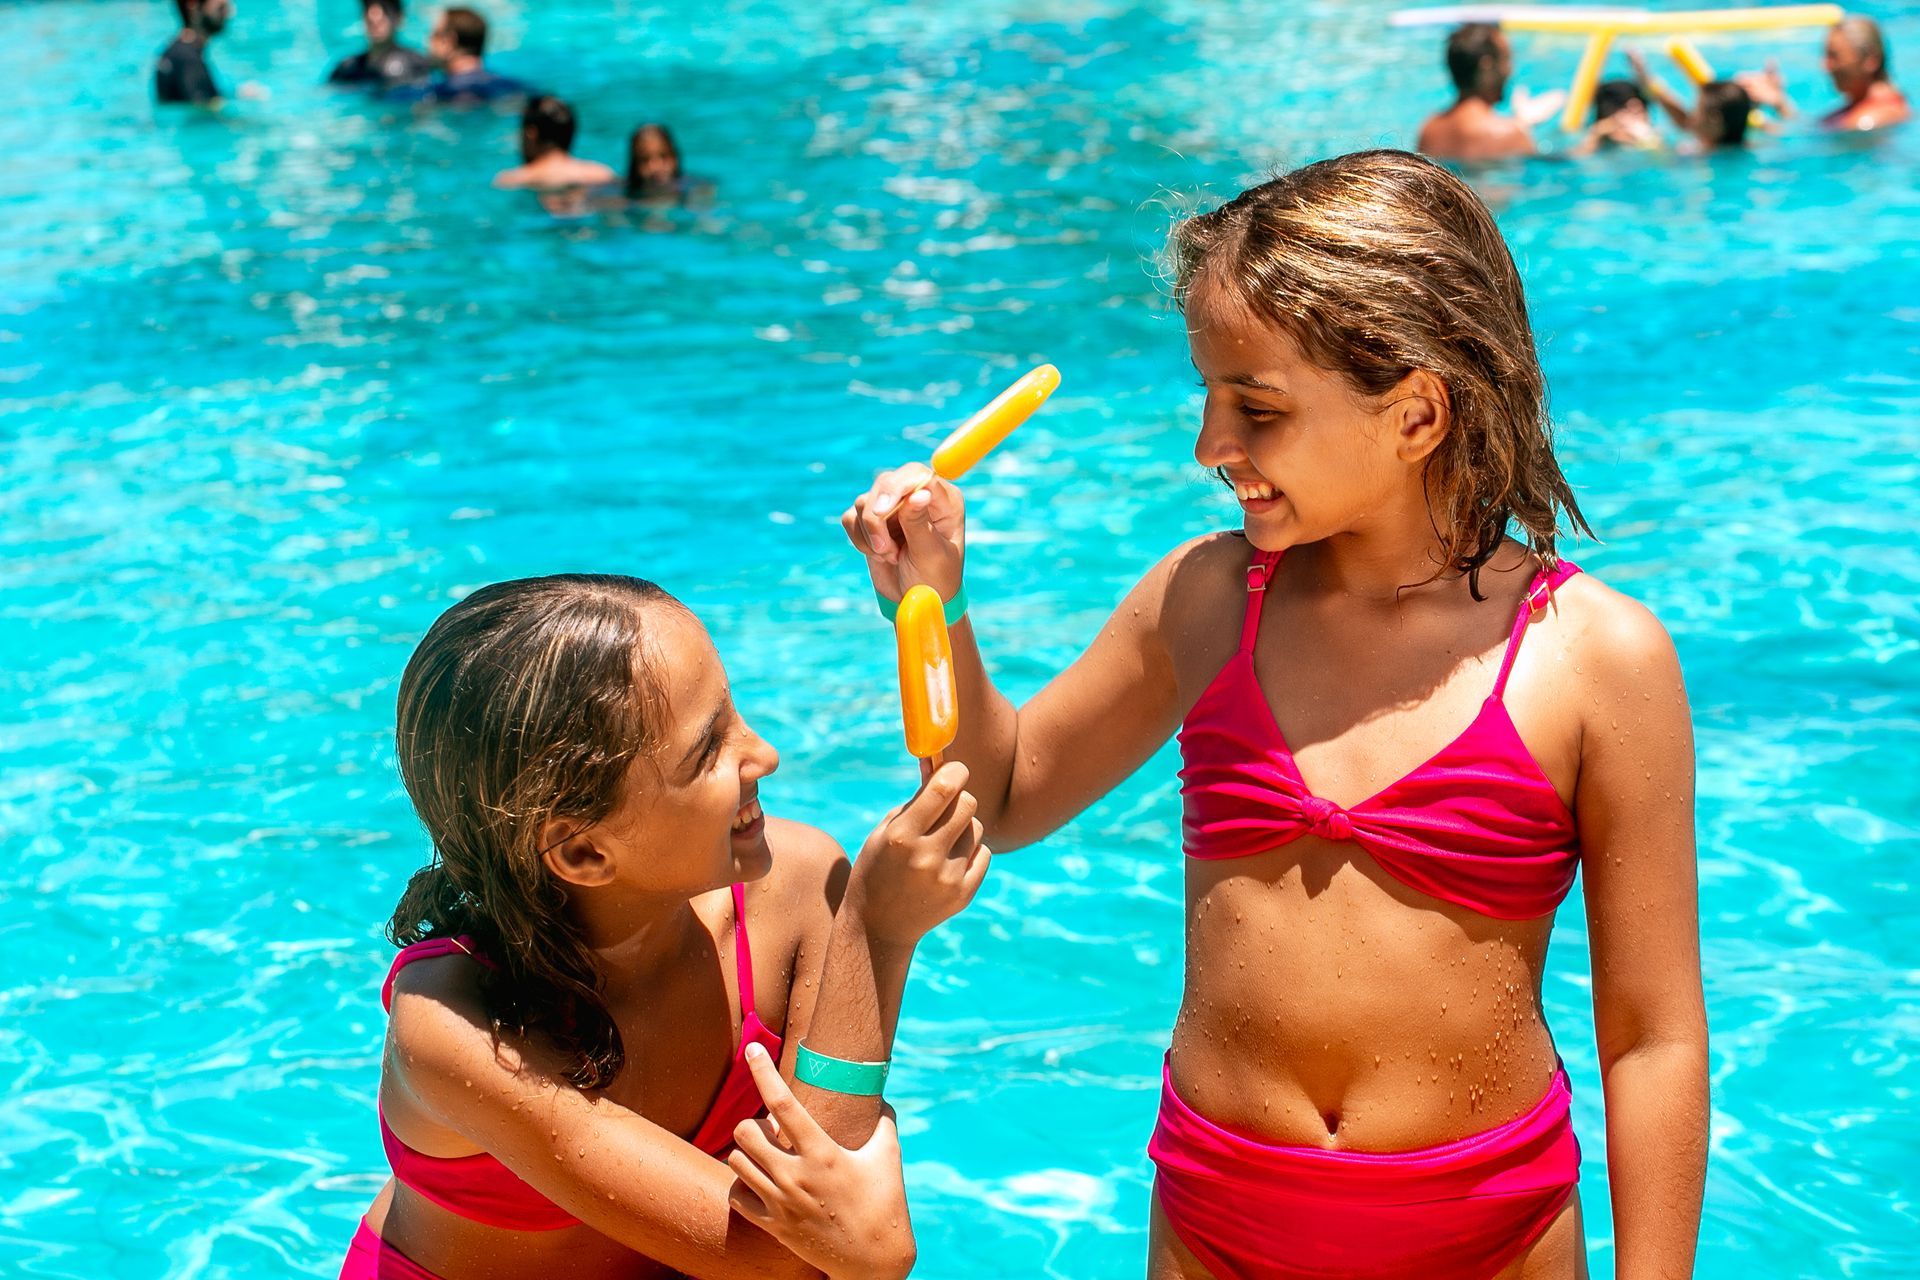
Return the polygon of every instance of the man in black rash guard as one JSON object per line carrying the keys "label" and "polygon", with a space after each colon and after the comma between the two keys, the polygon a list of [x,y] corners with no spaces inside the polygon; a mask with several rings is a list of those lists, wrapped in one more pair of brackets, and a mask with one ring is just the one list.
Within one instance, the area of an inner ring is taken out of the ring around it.
{"label": "man in black rash guard", "polygon": [[367,39],[367,50],[342,60],[327,78],[330,84],[368,85],[380,89],[425,81],[430,77],[434,63],[425,54],[398,44],[395,35],[403,20],[403,0],[362,0],[363,23]]}
{"label": "man in black rash guard", "polygon": [[156,69],[154,82],[156,98],[161,103],[207,104],[225,97],[215,82],[205,60],[206,44],[223,30],[232,13],[230,0],[175,0],[182,24],[182,30],[162,54]]}

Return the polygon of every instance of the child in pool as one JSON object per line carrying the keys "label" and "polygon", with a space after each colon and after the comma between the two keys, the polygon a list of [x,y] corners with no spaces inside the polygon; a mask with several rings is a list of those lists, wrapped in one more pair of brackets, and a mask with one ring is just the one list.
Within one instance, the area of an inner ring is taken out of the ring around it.
{"label": "child in pool", "polygon": [[[721,660],[696,617],[654,584],[627,577],[569,575],[494,584],[471,595],[436,621],[408,664],[399,692],[397,750],[404,783],[435,848],[398,903],[388,933],[402,947],[383,993],[391,1010],[379,1093],[382,1135],[394,1173],[367,1213],[341,1273],[344,1280],[479,1280],[506,1275],[595,1280],[671,1274],[699,1277],[904,1276],[914,1261],[896,1140],[879,1097],[796,1086],[818,1127],[800,1115],[769,1064],[815,1053],[862,1065],[887,1059],[909,962],[918,938],[968,902],[988,867],[962,765],[946,765],[876,830],[854,867],[822,832],[762,814],[757,786],[779,760],[734,708]],[[813,1202],[798,1206],[765,1178],[786,1156],[758,1114],[760,1087],[785,1106],[787,1137],[806,1128]]]}
{"label": "child in pool", "polygon": [[[1706,1037],[1698,955],[1690,714],[1673,646],[1651,613],[1557,557],[1558,519],[1586,528],[1551,448],[1545,394],[1518,274],[1492,217],[1467,186],[1432,161],[1375,150],[1323,161],[1257,187],[1176,229],[1172,248],[1193,358],[1208,394],[1194,456],[1235,490],[1245,529],[1188,542],[1145,575],[1081,658],[1018,709],[994,688],[968,620],[952,629],[963,728],[948,756],[968,763],[988,839],[1003,850],[1040,840],[1127,777],[1178,728],[1187,862],[1186,983],[1150,1153],[1158,1166],[1151,1247],[1153,1277],[1559,1277],[1585,1274],[1570,1098],[1539,995],[1553,915],[1583,861],[1619,1274],[1689,1275],[1703,1187],[1708,1108]],[[963,583],[962,495],[917,466],[883,474],[842,519],[884,596],[924,582],[951,599]]]}

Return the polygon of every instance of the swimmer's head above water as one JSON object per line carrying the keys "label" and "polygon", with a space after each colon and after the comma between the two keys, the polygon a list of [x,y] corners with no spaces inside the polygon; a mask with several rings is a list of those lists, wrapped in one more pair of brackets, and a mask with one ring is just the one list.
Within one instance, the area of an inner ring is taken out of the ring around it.
{"label": "swimmer's head above water", "polygon": [[362,20],[369,46],[377,49],[392,43],[403,20],[404,14],[403,0],[362,0]]}
{"label": "swimmer's head above water", "polygon": [[1603,82],[1597,86],[1593,99],[1593,118],[1595,122],[1612,117],[1622,112],[1633,112],[1643,116],[1647,115],[1648,106],[1646,96],[1635,81],[1628,79],[1617,79]]}
{"label": "swimmer's head above water", "polygon": [[464,7],[451,7],[441,11],[429,36],[428,51],[435,61],[444,66],[476,61],[484,56],[488,27],[485,19],[473,9]]}
{"label": "swimmer's head above water", "polygon": [[1171,241],[1172,272],[1207,395],[1195,456],[1230,484],[1266,487],[1271,497],[1247,503],[1247,536],[1260,550],[1278,550],[1339,535],[1385,510],[1421,506],[1441,538],[1439,573],[1477,574],[1499,548],[1509,523],[1551,564],[1560,515],[1587,527],[1553,453],[1545,389],[1519,274],[1492,215],[1466,184],[1440,165],[1406,152],[1376,150],[1320,161],[1246,191],[1220,208],[1178,224]]}
{"label": "swimmer's head above water", "polygon": [[1889,58],[1883,35],[1877,23],[1867,17],[1849,16],[1831,28],[1826,41],[1823,65],[1836,89],[1849,98],[1862,97],[1874,84],[1890,81]]}
{"label": "swimmer's head above water", "polygon": [[1496,105],[1504,100],[1512,68],[1511,48],[1504,31],[1495,23],[1468,23],[1451,32],[1446,45],[1445,58],[1449,75],[1461,99],[1477,98]]}
{"label": "swimmer's head above water", "polygon": [[183,29],[195,31],[204,36],[211,36],[220,33],[232,18],[234,13],[234,6],[231,0],[175,0],[176,6]]}
{"label": "swimmer's head above water", "polygon": [[577,129],[576,115],[567,103],[551,95],[538,95],[529,100],[523,112],[521,128],[521,153],[524,161],[530,163],[555,152],[566,154],[571,152]]}
{"label": "swimmer's head above water", "polygon": [[626,183],[627,196],[635,198],[679,193],[684,178],[679,149],[666,125],[650,122],[638,126],[629,137],[629,165]]}
{"label": "swimmer's head above water", "polygon": [[1692,132],[1700,144],[1708,148],[1732,148],[1744,146],[1754,106],[1753,99],[1745,86],[1730,80],[1721,80],[1702,85],[1698,103],[1693,113]]}
{"label": "swimmer's head above water", "polygon": [[693,614],[656,584],[610,575],[559,575],[484,586],[442,614],[416,649],[402,677],[397,706],[396,753],[404,786],[433,845],[433,860],[411,880],[387,930],[397,944],[432,936],[468,934],[496,966],[481,977],[488,1007],[505,1027],[542,1032],[572,1056],[576,1082],[596,1088],[617,1074],[623,1054],[574,911],[591,896],[602,913],[700,893],[766,875],[773,864],[757,799],[757,781],[775,770],[779,756],[739,717],[715,646]]}

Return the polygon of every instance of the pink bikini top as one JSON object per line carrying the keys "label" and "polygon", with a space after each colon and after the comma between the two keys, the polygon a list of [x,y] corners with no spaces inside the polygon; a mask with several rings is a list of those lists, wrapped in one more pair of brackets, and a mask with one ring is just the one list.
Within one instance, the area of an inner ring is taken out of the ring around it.
{"label": "pink bikini top", "polygon": [[[579,1221],[527,1184],[489,1153],[447,1158],[428,1156],[405,1145],[389,1128],[382,1113],[380,1125],[385,1150],[396,1179],[440,1207],[485,1226],[521,1231],[548,1231],[577,1225]],[[734,1127],[761,1112],[762,1104],[744,1055],[748,1044],[760,1043],[777,1062],[783,1040],[763,1024],[755,1011],[752,964],[744,918],[744,887],[736,883],[732,888],[735,910],[734,941],[742,1020],[741,1033],[729,1069],[703,1123],[689,1142],[701,1151],[717,1156],[731,1146]],[[491,968],[492,963],[472,949],[469,938],[430,938],[404,947],[393,962],[382,991],[383,1003],[390,1011],[394,979],[404,967],[415,961],[460,952]]]}
{"label": "pink bikini top", "polygon": [[1248,598],[1240,647],[1191,708],[1180,731],[1185,852],[1199,859],[1229,859],[1260,853],[1308,836],[1355,843],[1396,879],[1426,895],[1499,919],[1530,919],[1551,913],[1565,897],[1575,878],[1579,848],[1574,818],[1520,738],[1502,698],[1519,646],[1532,617],[1579,568],[1567,562],[1536,576],[1518,613],[1493,690],[1468,728],[1430,759],[1366,800],[1346,809],[1313,794],[1303,779],[1256,676],[1254,654],[1266,588],[1279,553],[1258,553],[1249,568]]}

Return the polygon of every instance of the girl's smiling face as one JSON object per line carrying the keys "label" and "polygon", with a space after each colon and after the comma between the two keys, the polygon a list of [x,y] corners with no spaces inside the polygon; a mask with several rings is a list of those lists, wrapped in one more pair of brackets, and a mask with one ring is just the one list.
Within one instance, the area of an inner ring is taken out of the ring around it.
{"label": "girl's smiling face", "polygon": [[649,641],[666,695],[666,730],[655,753],[635,761],[625,776],[619,801],[603,821],[581,833],[611,865],[613,879],[645,894],[688,897],[737,881],[749,881],[766,875],[773,863],[756,784],[778,767],[778,753],[747,724],[735,707],[722,661],[702,624],[690,613],[678,607],[660,607],[649,620]]}
{"label": "girl's smiling face", "polygon": [[1243,511],[1247,538],[1262,551],[1277,551],[1363,528],[1376,515],[1398,511],[1410,501],[1424,504],[1420,465],[1445,434],[1445,387],[1430,374],[1415,370],[1377,404],[1359,393],[1343,375],[1311,364],[1290,335],[1250,310],[1236,295],[1203,276],[1188,295],[1186,313],[1192,358],[1208,394],[1194,454],[1201,465],[1220,473],[1233,489]]}

